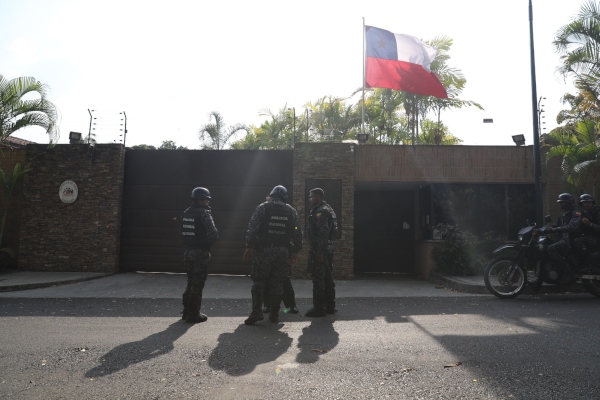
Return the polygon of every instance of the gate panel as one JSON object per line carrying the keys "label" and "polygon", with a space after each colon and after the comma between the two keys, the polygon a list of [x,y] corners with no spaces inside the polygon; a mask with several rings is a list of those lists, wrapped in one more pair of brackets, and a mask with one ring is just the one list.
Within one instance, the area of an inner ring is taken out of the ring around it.
{"label": "gate panel", "polygon": [[412,273],[414,269],[414,191],[356,191],[355,196],[355,273],[382,272],[405,273]]}
{"label": "gate panel", "polygon": [[275,185],[284,185],[288,191],[292,203],[292,151],[256,151],[232,150],[222,151],[200,150],[131,150],[126,151],[121,241],[120,271],[184,272],[182,262],[183,248],[179,234],[180,219],[184,209],[189,206],[191,190],[199,185],[210,189],[212,199],[211,204],[212,212],[220,237],[213,247],[209,273],[215,274],[250,274],[250,265],[242,263],[247,225],[254,209],[268,194]]}

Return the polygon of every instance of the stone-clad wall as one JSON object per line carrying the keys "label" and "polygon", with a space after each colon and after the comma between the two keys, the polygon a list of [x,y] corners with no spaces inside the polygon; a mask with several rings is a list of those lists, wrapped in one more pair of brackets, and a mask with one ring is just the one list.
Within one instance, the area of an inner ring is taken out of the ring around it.
{"label": "stone-clad wall", "polygon": [[[93,158],[87,145],[58,145],[50,149],[45,145],[27,145],[27,162],[31,167],[31,172],[25,177],[20,247],[19,270],[62,271],[117,272],[118,266],[125,148],[118,144],[101,144],[96,146]],[[71,204],[63,203],[59,197],[59,187],[66,180],[74,181],[78,187],[78,199]]]}
{"label": "stone-clad wall", "polygon": [[[298,212],[305,232],[306,211],[306,203],[308,199],[308,192],[311,188],[305,188],[306,179],[342,179],[342,210],[334,210],[342,223],[341,239],[334,241],[335,248],[334,265],[334,277],[343,279],[354,278],[354,198],[355,152],[357,145],[348,143],[296,143],[294,150],[293,197],[294,201],[293,205]],[[307,277],[307,260],[309,245],[305,234],[303,250],[300,254],[298,261],[292,270],[292,276],[297,277]]]}

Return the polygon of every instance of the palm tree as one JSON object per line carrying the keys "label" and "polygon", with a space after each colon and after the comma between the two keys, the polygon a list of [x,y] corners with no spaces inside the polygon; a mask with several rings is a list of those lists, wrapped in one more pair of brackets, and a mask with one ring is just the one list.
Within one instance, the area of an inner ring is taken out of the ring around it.
{"label": "palm tree", "polygon": [[451,134],[446,126],[430,119],[425,119],[421,121],[421,132],[419,144],[428,145],[456,145],[463,142],[461,139]]}
{"label": "palm tree", "polygon": [[594,93],[597,99],[600,87],[600,4],[591,0],[586,3],[582,4],[578,15],[573,21],[558,30],[553,44],[557,53],[561,54],[562,65],[556,70],[565,78],[571,75],[575,76],[575,85],[579,88],[584,88]]}
{"label": "palm tree", "polygon": [[224,149],[229,139],[241,130],[248,132],[248,128],[242,124],[236,124],[226,128],[223,117],[216,111],[212,111],[209,115],[209,119],[214,118],[214,121],[201,127],[199,131],[199,138],[202,142],[202,149],[209,149],[220,150]]}
{"label": "palm tree", "polygon": [[[38,126],[43,128],[48,135],[50,144],[57,143],[59,136],[59,131],[57,126],[58,112],[54,104],[47,100],[48,86],[43,84],[32,77],[19,77],[8,81],[3,75],[0,75],[0,142],[4,141],[8,136],[21,129],[30,126]],[[40,97],[32,100],[24,100],[23,97],[30,93],[36,93]]]}
{"label": "palm tree", "polygon": [[[441,111],[447,109],[457,109],[470,106],[474,106],[482,110],[484,109],[480,104],[469,100],[461,100],[459,97],[463,90],[466,84],[466,79],[461,71],[448,65],[450,57],[448,53],[453,43],[452,39],[445,36],[439,36],[427,43],[431,46],[438,49],[439,53],[432,63],[431,66],[432,71],[436,73],[445,88],[448,95],[448,99],[443,99],[435,97],[427,97],[422,99],[426,112],[430,110],[435,111],[437,117],[438,131],[437,135],[441,135]],[[440,142],[442,137],[437,137],[434,142]]]}
{"label": "palm tree", "polygon": [[600,175],[600,144],[598,128],[598,124],[590,120],[582,120],[577,123],[574,132],[558,129],[553,130],[548,136],[547,142],[554,145],[548,150],[547,157],[548,161],[554,158],[560,158],[563,174],[562,178],[568,189],[580,193],[588,192],[597,195],[597,182]]}

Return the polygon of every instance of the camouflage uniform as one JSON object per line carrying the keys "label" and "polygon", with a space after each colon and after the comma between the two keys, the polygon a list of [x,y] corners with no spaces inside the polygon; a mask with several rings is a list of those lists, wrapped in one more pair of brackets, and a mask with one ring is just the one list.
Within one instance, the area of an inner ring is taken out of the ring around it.
{"label": "camouflage uniform", "polygon": [[593,205],[591,209],[582,211],[581,219],[587,218],[592,224],[588,226],[581,223],[580,230],[581,236],[574,239],[574,246],[577,251],[581,253],[587,250],[592,250],[600,248],[600,206]]}
{"label": "camouflage uniform", "polygon": [[[314,309],[327,309],[327,312],[332,313],[335,311],[335,284],[333,278],[333,262],[334,250],[333,241],[338,231],[336,214],[330,206],[324,201],[311,209],[309,216],[308,235],[310,245],[310,249],[308,263],[308,271],[312,278],[313,284],[313,301]],[[317,253],[323,253],[324,262],[317,262]]]}
{"label": "camouflage uniform", "polygon": [[[251,277],[253,282],[252,290],[253,300],[253,314],[260,314],[262,320],[261,304],[265,291],[268,287],[270,295],[272,315],[277,315],[280,306],[284,282],[289,276],[289,260],[290,254],[298,252],[302,247],[302,235],[299,218],[295,209],[278,198],[273,198],[273,202],[264,202],[256,208],[250,220],[246,238],[246,248],[254,249],[255,253],[252,265]],[[277,225],[273,230],[271,224]],[[279,234],[279,238],[277,234],[269,234],[273,232]]]}
{"label": "camouflage uniform", "polygon": [[578,209],[572,208],[573,209],[563,211],[559,216],[555,224],[553,225],[554,229],[553,231],[561,233],[561,239],[547,247],[548,253],[561,267],[561,274],[564,277],[563,282],[567,283],[570,275],[570,268],[567,259],[571,252],[572,244],[574,237],[578,233],[581,217],[581,213]]}
{"label": "camouflage uniform", "polygon": [[218,237],[218,232],[216,228],[211,214],[210,207],[205,208],[198,205],[194,205],[185,210],[182,218],[181,233],[182,238],[185,248],[183,262],[187,275],[187,285],[183,297],[184,310],[183,313],[183,319],[187,319],[188,314],[199,311],[201,304],[203,288],[207,278],[211,245]]}

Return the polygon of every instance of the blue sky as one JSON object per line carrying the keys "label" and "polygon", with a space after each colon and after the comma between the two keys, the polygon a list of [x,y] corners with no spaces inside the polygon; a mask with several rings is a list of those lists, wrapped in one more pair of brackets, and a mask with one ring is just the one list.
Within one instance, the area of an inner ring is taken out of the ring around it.
{"label": "blue sky", "polygon": [[[67,143],[69,131],[89,132],[89,108],[102,120],[98,135],[99,143],[119,140],[119,111],[125,111],[128,118],[127,145],[144,144],[160,145],[163,140],[173,140],[178,144],[198,149],[197,129],[207,122],[209,111],[218,110],[228,123],[260,124],[265,118],[258,115],[261,110],[295,106],[297,115],[303,112],[305,103],[327,95],[347,97],[362,85],[362,17],[368,25],[429,40],[437,36],[453,38],[450,65],[461,70],[468,81],[461,98],[481,103],[485,112],[473,108],[443,112],[442,121],[467,145],[513,145],[511,135],[524,133],[527,144],[532,144],[532,121],[528,0],[507,0],[500,2],[430,0],[425,2],[395,2],[375,0],[362,2],[308,0],[301,2],[263,1],[173,1],[0,0],[0,73],[9,79],[21,76],[33,76],[50,86],[50,98],[61,111],[61,142]],[[576,15],[582,1],[533,0],[537,94],[544,97],[547,130],[556,126],[555,116],[563,107],[559,100],[567,92],[576,93],[570,81],[564,82],[555,72],[560,60],[551,47],[557,30]],[[46,136],[38,128],[20,132],[16,136],[39,142],[47,142]],[[494,124],[483,124],[483,118],[494,118]]]}

